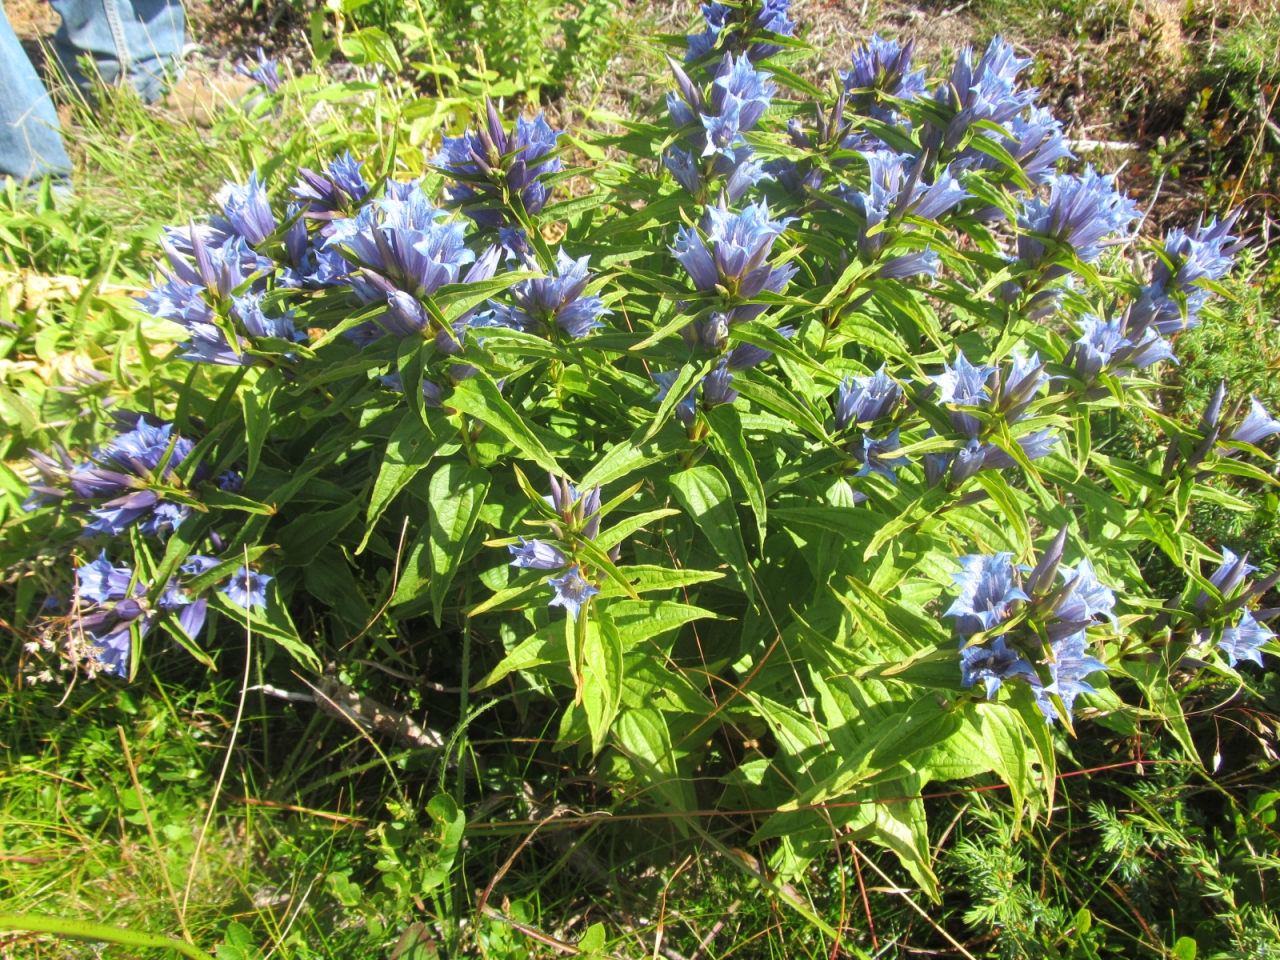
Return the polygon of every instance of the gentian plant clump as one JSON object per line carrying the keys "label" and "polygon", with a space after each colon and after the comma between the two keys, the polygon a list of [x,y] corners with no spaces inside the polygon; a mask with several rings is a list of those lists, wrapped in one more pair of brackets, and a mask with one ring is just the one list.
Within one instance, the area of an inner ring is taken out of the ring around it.
{"label": "gentian plant clump", "polygon": [[[848,69],[818,88],[775,61],[803,53],[786,0],[703,6],[701,22],[670,58],[671,93],[650,116],[626,119],[611,135],[557,131],[546,117],[478,103],[420,157],[345,154],[226,187],[206,219],[167,230],[153,288],[137,304],[181,341],[164,362],[174,397],[139,396],[125,429],[82,456],[38,454],[25,525],[56,534],[61,575],[43,619],[45,637],[76,636],[93,669],[125,675],[169,654],[157,627],[205,663],[230,631],[250,628],[313,672],[326,660],[381,657],[408,636],[432,638],[434,663],[456,664],[473,705],[498,690],[490,710],[546,709],[556,763],[607,771],[619,804],[635,796],[685,811],[772,810],[753,835],[778,871],[796,871],[846,830],[891,848],[923,890],[936,895],[921,795],[930,780],[988,774],[1011,782],[1020,812],[1046,813],[1070,737],[1104,737],[1157,717],[1178,728],[1180,684],[1245,682],[1273,653],[1274,583],[1189,522],[1190,498],[1248,510],[1219,480],[1225,473],[1271,484],[1269,446],[1280,425],[1258,401],[1222,389],[1196,423],[1170,419],[1154,378],[1178,360],[1180,332],[1198,322],[1246,240],[1235,212],[1153,239],[1133,233],[1139,209],[1117,178],[1074,163],[1060,125],[1021,78],[1029,64],[998,38],[944,70],[917,61],[910,40],[873,37],[851,49]],[[1118,421],[1160,438],[1127,454],[1098,439]],[[1155,552],[1182,586],[1153,588],[1143,574]],[[768,748],[729,751],[730,733]]]}

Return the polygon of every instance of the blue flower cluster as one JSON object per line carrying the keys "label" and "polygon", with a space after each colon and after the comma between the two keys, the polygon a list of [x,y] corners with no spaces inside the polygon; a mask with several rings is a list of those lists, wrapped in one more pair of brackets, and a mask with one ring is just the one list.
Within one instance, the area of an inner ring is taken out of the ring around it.
{"label": "blue flower cluster", "polygon": [[[944,616],[954,617],[961,648],[961,680],[966,688],[982,682],[987,697],[992,699],[1005,681],[1021,678],[1033,688],[1037,703],[1048,722],[1061,718],[1057,700],[1070,715],[1077,695],[1095,692],[1086,677],[1109,668],[1090,653],[1086,629],[1096,623],[1099,615],[1113,619],[1114,593],[1098,580],[1091,563],[1083,558],[1075,568],[1060,568],[1066,538],[1064,529],[1050,545],[1034,570],[1014,566],[1011,553],[960,557],[961,572],[953,576],[960,593]],[[1010,648],[1007,630],[1027,621],[1035,622],[1049,641],[1048,651],[1043,650],[1038,630],[1020,630],[1015,646]],[[1028,647],[1037,651],[1051,679],[1047,684],[1022,651]],[[1056,583],[1060,572],[1064,582]]]}
{"label": "blue flower cluster", "polygon": [[[103,550],[97,559],[80,567],[76,572],[75,592],[69,623],[70,634],[91,654],[92,661],[105,673],[126,676],[129,671],[133,637],[142,639],[163,615],[176,614],[177,623],[185,635],[194,640],[202,631],[207,617],[208,599],[194,594],[176,579],[171,577],[153,606],[147,599],[153,588],[142,582],[134,568],[127,565],[112,565]],[[266,608],[266,587],[272,578],[240,567],[220,590],[239,606]],[[192,556],[180,569],[183,574],[198,576],[221,562],[210,557]]]}
{"label": "blue flower cluster", "polygon": [[700,8],[705,26],[704,31],[687,36],[688,50],[685,58],[686,62],[697,60],[717,50],[746,55],[751,61],[758,61],[773,55],[783,49],[780,45],[758,37],[769,34],[779,37],[793,37],[796,24],[789,19],[790,0],[746,0],[731,6],[716,2],[702,4]]}
{"label": "blue flower cluster", "polygon": [[[41,475],[40,481],[32,484],[28,507],[54,502],[68,502],[87,510],[92,519],[85,527],[85,535],[102,534],[115,537],[136,524],[144,535],[157,536],[176,528],[191,512],[191,507],[172,498],[185,490],[175,474],[195,450],[194,440],[175,434],[171,423],[152,424],[136,414],[134,419],[121,421],[129,429],[94,453],[87,461],[77,464],[62,450],[58,459],[33,451],[31,460]],[[240,475],[229,472],[215,479],[223,490],[239,489]],[[201,462],[189,475],[193,485],[209,479],[210,470]]]}
{"label": "blue flower cluster", "polygon": [[[578,619],[583,605],[601,591],[588,577],[588,563],[573,557],[574,551],[569,544],[575,536],[594,541],[599,532],[601,499],[598,485],[583,494],[571,482],[552,473],[549,477],[551,494],[543,499],[554,518],[546,522],[558,543],[521,537],[517,543],[509,544],[508,549],[512,555],[511,566],[541,571],[563,571],[560,577],[548,577],[545,582],[553,587],[554,594],[548,606],[562,606],[571,619]],[[618,544],[610,553],[610,558],[616,560],[621,550]]]}
{"label": "blue flower cluster", "polygon": [[458,183],[448,196],[450,200],[461,205],[462,211],[480,226],[494,228],[519,226],[520,218],[513,218],[512,207],[518,202],[523,213],[535,215],[543,210],[549,195],[549,187],[539,178],[562,170],[562,161],[555,153],[560,132],[550,126],[541,112],[532,120],[519,116],[514,131],[507,131],[497,108],[492,101],[487,101],[487,123],[477,125],[474,131],[469,127],[457,138],[444,137],[441,149],[432,162]]}
{"label": "blue flower cluster", "polygon": [[777,91],[769,73],[756,70],[748,56],[725,53],[708,89],[697,85],[674,60],[669,61],[677,82],[677,89],[667,95],[668,113],[677,127],[688,131],[684,139],[693,147],[692,151],[673,146],[664,156],[664,162],[679,184],[696,197],[703,197],[710,179],[726,176],[725,193],[729,202],[736,202],[754,185],[768,176],[741,134],[756,127]]}
{"label": "blue flower cluster", "polygon": [[[1015,423],[1023,417],[1040,390],[1050,379],[1037,352],[1028,357],[1019,352],[1014,354],[1007,369],[970,363],[961,350],[953,366],[944,364],[944,372],[931,378],[937,389],[936,399],[949,407],[948,416],[953,429],[969,438],[967,444],[956,453],[931,453],[924,456],[925,474],[931,487],[946,479],[953,490],[980,470],[1013,468],[1017,462],[1011,454],[992,443],[981,439],[985,425],[975,413],[1003,417],[1006,423]],[[1059,439],[1046,429],[1020,437],[1016,441],[1028,461],[1047,456]]]}

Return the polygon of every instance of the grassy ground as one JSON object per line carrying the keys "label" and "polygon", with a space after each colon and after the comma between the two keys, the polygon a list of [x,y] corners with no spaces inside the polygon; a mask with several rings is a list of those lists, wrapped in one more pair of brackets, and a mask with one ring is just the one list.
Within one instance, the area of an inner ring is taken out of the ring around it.
{"label": "grassy ground", "polygon": [[[1094,778],[1068,781],[1053,823],[1018,834],[999,793],[980,786],[928,799],[946,898],[927,905],[890,859],[846,841],[797,888],[763,885],[742,835],[690,846],[663,819],[601,823],[578,815],[608,784],[580,782],[570,757],[523,769],[441,768],[439,752],[375,741],[311,704],[282,701],[250,689],[268,680],[304,692],[287,670],[244,643],[218,651],[218,671],[196,674],[180,653],[162,657],[140,683],[40,681],[11,668],[32,662],[20,626],[39,597],[12,587],[0,607],[8,635],[0,707],[0,900],[5,911],[34,911],[189,937],[224,960],[452,956],[461,930],[472,954],[506,958],[569,955],[597,922],[605,935],[599,956],[694,958],[834,956],[813,919],[838,929],[849,956],[1157,957],[1206,956],[1280,956],[1265,870],[1275,866],[1274,750],[1280,694],[1274,673],[1256,697],[1196,729],[1222,771],[1216,783],[1176,763],[1159,736],[1134,736],[1131,754],[1075,757]],[[172,110],[111,96],[100,111],[73,104],[65,113],[76,158],[79,199],[55,212],[24,201],[0,208],[0,320],[19,313],[44,331],[33,356],[2,359],[5,462],[17,463],[27,445],[75,434],[75,409],[48,391],[81,359],[109,369],[108,345],[134,321],[124,298],[146,279],[155,228],[206,211],[218,186],[278,157],[313,164],[340,144],[380,157],[395,140],[410,173],[436,128],[430,91],[407,78],[388,89],[360,85],[371,73],[344,64],[337,77],[349,86],[301,96],[274,117],[232,105],[205,127]],[[1038,56],[1037,75],[1076,139],[1100,142],[1099,161],[1128,164],[1125,177],[1155,204],[1148,231],[1245,199],[1256,236],[1269,239],[1278,136],[1269,122],[1279,73],[1280,14],[1274,4],[1053,0],[973,0],[969,3],[809,2],[797,6],[827,70],[842,64],[852,41],[874,29],[918,35],[923,59],[949,58],[961,44],[1001,31]],[[1192,408],[1216,376],[1275,395],[1274,276],[1260,253],[1231,313],[1196,332],[1180,382]],[[551,109],[571,122],[596,106],[619,109],[653,103],[658,59],[642,37],[682,26],[686,11],[633,3],[627,45],[581,70]],[[448,729],[461,709],[449,669],[418,660],[411,648],[367,654],[431,682],[422,686],[353,661],[343,677]],[[299,9],[279,4],[249,18],[196,11],[216,53],[240,53],[260,35],[304,57]],[[0,957],[60,958],[143,955],[26,935],[4,935]],[[451,886],[440,873],[458,839],[447,802],[428,807],[438,791],[464,800],[470,822]],[[10,0],[5,6],[29,39],[51,26],[39,7]],[[1274,541],[1275,505],[1238,533],[1239,540]],[[555,735],[528,722],[501,735],[542,741]]]}

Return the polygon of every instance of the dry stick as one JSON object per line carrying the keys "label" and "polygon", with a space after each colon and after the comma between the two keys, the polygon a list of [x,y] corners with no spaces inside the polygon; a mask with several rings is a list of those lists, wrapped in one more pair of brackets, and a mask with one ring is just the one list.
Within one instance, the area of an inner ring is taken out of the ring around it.
{"label": "dry stick", "polygon": [[477,919],[484,911],[490,895],[494,887],[507,873],[518,856],[531,841],[545,823],[549,822],[558,816],[560,811],[553,811],[551,815],[543,820],[524,838],[506,861],[491,878],[483,892],[476,910]]}
{"label": "dry stick", "polygon": [[[252,659],[251,654],[251,644],[252,632],[250,611],[246,607],[246,642],[244,675],[234,723],[222,766],[194,851],[185,886],[181,909],[185,930],[185,913],[202,849],[210,824],[216,812],[217,804],[231,760],[242,719],[249,684]],[[248,577],[249,561],[246,545],[245,552],[245,570]]]}
{"label": "dry stick", "polygon": [[171,900],[176,910],[185,940],[194,946],[194,941],[186,925],[184,910],[179,906],[175,891],[167,870],[154,827],[136,771],[133,759],[123,727],[117,724],[117,731],[127,763],[131,778],[161,872]]}
{"label": "dry stick", "polygon": [[889,886],[890,892],[896,893],[964,956],[970,960],[976,960],[971,953],[928,915],[906,892],[901,890],[879,867],[876,863],[865,855],[856,844],[850,844],[855,854],[867,862],[872,868]]}
{"label": "dry stick", "polygon": [[706,936],[702,940],[697,948],[691,956],[689,960],[696,960],[710,945],[718,934],[724,927],[729,918],[733,916],[741,906],[741,899],[736,899],[729,907],[724,915],[719,919]]}
{"label": "dry stick", "polygon": [[661,897],[659,913],[656,926],[653,956],[653,960],[657,960],[661,952],[662,942],[664,934],[665,918],[668,892],[671,885],[692,859],[693,855],[688,855],[668,880],[664,886]]}

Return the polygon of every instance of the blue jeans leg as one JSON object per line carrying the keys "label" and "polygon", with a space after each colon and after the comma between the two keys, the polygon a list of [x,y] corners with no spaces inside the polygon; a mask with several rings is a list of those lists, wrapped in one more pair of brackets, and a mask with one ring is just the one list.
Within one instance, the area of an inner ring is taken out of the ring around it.
{"label": "blue jeans leg", "polygon": [[93,85],[77,60],[87,55],[93,60],[92,67],[106,84],[119,84],[121,76],[127,77],[140,97],[148,103],[159,99],[180,70],[181,55],[185,42],[185,16],[180,0],[50,0],[63,20],[54,40],[55,51],[64,69],[82,91],[89,92]]}
{"label": "blue jeans leg", "polygon": [[48,174],[68,176],[71,166],[61,139],[58,117],[51,98],[26,54],[3,11],[3,4],[0,0],[0,179],[8,175],[22,182]]}

